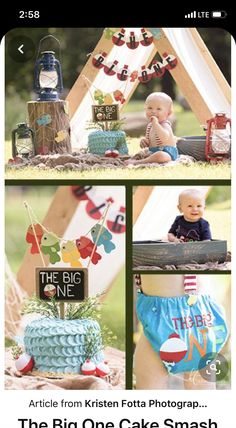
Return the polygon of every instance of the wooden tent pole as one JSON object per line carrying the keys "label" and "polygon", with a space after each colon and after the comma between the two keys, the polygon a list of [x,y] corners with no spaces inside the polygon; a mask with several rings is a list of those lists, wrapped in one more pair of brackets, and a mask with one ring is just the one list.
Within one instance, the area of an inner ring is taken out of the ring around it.
{"label": "wooden tent pole", "polygon": [[154,188],[154,186],[138,186],[133,196],[133,227],[136,222],[143,209],[147,202]]}
{"label": "wooden tent pole", "polygon": [[[70,186],[60,186],[57,190],[46,216],[42,223],[47,229],[52,230],[55,234],[59,236],[63,236],[80,202],[79,200],[75,198],[71,190]],[[28,249],[25,254],[20,268],[17,275],[17,280],[20,285],[24,291],[26,291],[29,296],[33,295],[34,290],[35,278],[35,268],[41,266],[42,262],[39,254],[35,254],[33,258],[30,252],[30,249]],[[49,263],[48,258],[45,258],[45,263],[47,267]]]}
{"label": "wooden tent pole", "polygon": [[197,28],[189,28],[189,32],[190,32],[204,59],[211,71],[215,78],[218,82],[229,104],[231,104],[231,88],[220,69],[213,58],[203,40],[200,35],[196,29]]}
{"label": "wooden tent pole", "polygon": [[88,90],[87,84],[82,76],[86,76],[86,77],[92,84],[100,70],[93,66],[92,62],[93,56],[99,53],[104,51],[108,55],[114,46],[112,39],[107,39],[103,32],[103,34],[95,48],[91,54],[86,64],[83,68],[74,84],[69,93],[66,99],[69,103],[69,116],[71,120]]}
{"label": "wooden tent pole", "polygon": [[171,43],[166,36],[162,29],[160,29],[162,35],[159,40],[154,39],[153,43],[161,56],[166,52],[167,53],[173,55],[178,58],[178,62],[177,66],[170,71],[170,72],[182,93],[187,100],[192,109],[200,123],[201,124],[205,124],[207,120],[211,118],[213,114],[209,109],[203,97],[200,93],[192,78],[185,67],[185,66],[181,61]]}

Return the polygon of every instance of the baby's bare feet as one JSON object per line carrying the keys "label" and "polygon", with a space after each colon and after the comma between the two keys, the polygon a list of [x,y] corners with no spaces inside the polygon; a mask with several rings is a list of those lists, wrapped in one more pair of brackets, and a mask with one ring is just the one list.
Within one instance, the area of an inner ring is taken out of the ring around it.
{"label": "baby's bare feet", "polygon": [[134,159],[127,159],[129,160],[125,160],[124,163],[124,164],[128,166],[129,165],[135,165],[136,164],[136,160]]}

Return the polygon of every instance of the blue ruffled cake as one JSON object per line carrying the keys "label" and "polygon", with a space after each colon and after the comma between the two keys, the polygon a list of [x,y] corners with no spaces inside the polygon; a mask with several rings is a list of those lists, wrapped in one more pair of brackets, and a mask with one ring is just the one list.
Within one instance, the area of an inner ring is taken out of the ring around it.
{"label": "blue ruffled cake", "polygon": [[35,364],[35,369],[42,372],[55,373],[80,373],[80,368],[86,358],[90,358],[96,365],[104,359],[103,353],[101,351],[101,347],[102,341],[100,327],[97,321],[90,319],[69,320],[49,318],[44,317],[32,321],[25,329],[24,343],[26,352],[34,358]]}
{"label": "blue ruffled cake", "polygon": [[97,154],[103,156],[107,150],[118,150],[119,154],[124,155],[128,155],[128,149],[126,141],[126,135],[124,131],[119,130],[117,131],[95,131],[89,134],[88,139],[88,148],[90,153]]}

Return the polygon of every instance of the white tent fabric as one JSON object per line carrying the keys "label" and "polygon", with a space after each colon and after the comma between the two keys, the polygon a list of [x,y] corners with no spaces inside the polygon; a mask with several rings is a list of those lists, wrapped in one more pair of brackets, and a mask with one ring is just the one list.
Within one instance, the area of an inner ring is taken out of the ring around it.
{"label": "white tent fabric", "polygon": [[[124,82],[118,80],[116,76],[107,76],[102,68],[98,73],[90,89],[82,101],[71,121],[72,143],[73,149],[87,146],[87,138],[92,129],[86,130],[88,125],[88,121],[92,119],[92,111],[91,106],[94,102],[91,94],[97,89],[101,89],[105,93],[110,93],[118,89],[122,91],[125,97],[129,94],[134,83],[133,83],[128,80]],[[129,65],[131,71],[137,70],[141,65],[145,64],[153,49],[153,45],[144,48],[141,44],[134,50],[130,49],[125,45],[119,47],[114,45],[114,47],[106,58],[106,62],[111,62],[116,59],[119,60],[118,68],[122,68],[125,64]],[[126,32],[133,31],[140,36],[140,29],[134,28],[126,28]]]}
{"label": "white tent fabric", "polygon": [[191,188],[198,189],[205,194],[209,191],[209,186],[155,186],[136,222],[133,228],[133,241],[144,240],[150,240],[163,239],[167,240],[167,234],[176,216],[180,214],[177,207],[178,203],[178,196],[183,190]]}
{"label": "white tent fabric", "polygon": [[204,59],[200,50],[192,36],[192,35],[188,28],[163,28],[163,31],[171,43],[181,61],[185,66],[203,98],[209,109],[213,114],[223,112],[230,118],[230,105],[225,96],[220,85],[211,71],[208,65]]}
{"label": "white tent fabric", "polygon": [[[162,28],[162,29],[193,79],[210,110],[213,114],[217,112],[224,112],[230,117],[230,106],[219,84],[212,73],[203,56],[199,48],[195,42],[189,29],[187,28]],[[90,89],[85,96],[71,120],[71,138],[73,150],[87,146],[88,134],[92,131],[87,129],[88,123],[92,117],[92,113],[91,106],[94,102],[92,96],[95,89],[99,89],[106,93],[110,93],[117,89],[123,92],[126,98],[135,84],[129,81],[125,82],[119,81],[116,76],[107,76],[102,68],[98,73]],[[114,59],[119,60],[118,67],[120,68],[125,64],[129,65],[130,71],[136,70],[146,63],[153,49],[154,45],[152,43],[149,47],[144,47],[139,44],[138,48],[134,50],[129,49],[125,43],[122,47],[114,46],[106,58],[106,62],[112,62]],[[140,28],[126,28],[127,33],[132,30],[136,35],[140,35]]]}

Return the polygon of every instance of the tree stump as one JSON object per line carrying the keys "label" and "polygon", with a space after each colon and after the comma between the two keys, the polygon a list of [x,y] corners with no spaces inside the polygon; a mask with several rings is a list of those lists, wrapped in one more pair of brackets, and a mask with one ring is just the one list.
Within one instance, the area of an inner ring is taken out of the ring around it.
{"label": "tree stump", "polygon": [[43,154],[43,155],[51,153],[71,153],[70,128],[68,109],[68,102],[63,100],[56,101],[31,101],[27,103],[28,107],[29,125],[35,132],[35,150],[36,154]]}

